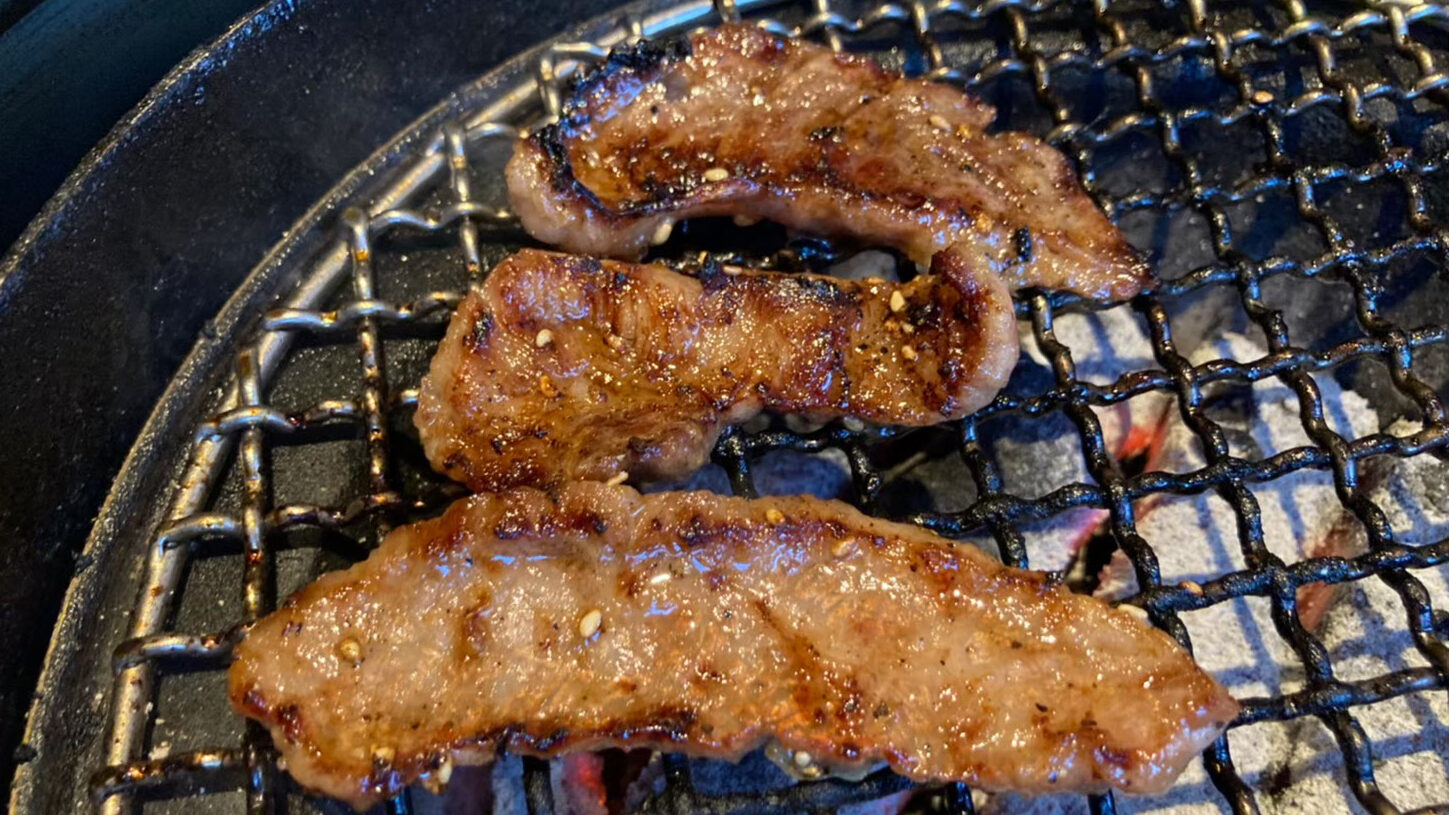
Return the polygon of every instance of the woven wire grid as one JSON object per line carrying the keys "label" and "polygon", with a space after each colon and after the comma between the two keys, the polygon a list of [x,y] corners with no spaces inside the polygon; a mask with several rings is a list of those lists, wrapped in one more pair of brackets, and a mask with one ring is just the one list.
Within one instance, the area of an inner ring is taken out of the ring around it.
{"label": "woven wire grid", "polygon": [[[1022,526],[1082,507],[1106,509],[1112,537],[1131,560],[1140,593],[1130,600],[1188,648],[1192,643],[1178,615],[1248,595],[1269,600],[1277,632],[1300,658],[1307,681],[1291,694],[1246,699],[1235,726],[1314,716],[1331,730],[1341,748],[1343,772],[1359,805],[1374,814],[1400,811],[1374,780],[1374,750],[1353,709],[1405,694],[1441,691],[1449,685],[1449,655],[1427,592],[1413,571],[1449,563],[1449,540],[1405,546],[1359,482],[1361,465],[1374,456],[1440,455],[1449,445],[1449,419],[1436,389],[1415,374],[1415,355],[1449,343],[1449,326],[1400,327],[1381,304],[1387,270],[1407,257],[1426,257],[1441,271],[1448,232],[1431,217],[1429,191],[1440,160],[1400,144],[1371,108],[1374,100],[1423,105],[1442,117],[1449,83],[1424,39],[1449,13],[1437,5],[1350,7],[1334,18],[1315,17],[1297,0],[1254,9],[1258,25],[1236,26],[1201,0],[1165,7],[1065,0],[1007,0],[886,3],[852,17],[827,0],[763,4],[718,0],[695,16],[625,17],[611,42],[556,44],[537,65],[537,103],[502,122],[482,116],[449,124],[429,143],[408,175],[410,186],[339,215],[333,273],[315,269],[288,303],[268,313],[236,357],[234,383],[223,408],[197,429],[189,466],[167,522],[151,540],[144,590],[133,615],[132,638],[117,648],[113,728],[105,767],[94,774],[91,796],[105,812],[122,812],[140,798],[244,788],[249,813],[277,810],[283,786],[266,733],[250,724],[240,745],[144,759],[157,680],[168,671],[220,670],[248,624],[275,607],[277,542],[289,529],[349,530],[373,542],[398,520],[456,497],[457,488],[400,484],[396,432],[416,402],[416,389],[389,386],[384,336],[392,328],[441,323],[461,299],[460,290],[437,291],[400,303],[378,293],[379,239],[399,233],[455,238],[469,279],[482,278],[491,241],[508,239],[514,219],[475,197],[477,145],[508,142],[540,112],[556,115],[570,75],[607,54],[607,44],[693,25],[747,19],[773,30],[847,49],[874,37],[900,35],[913,40],[916,73],[981,92],[998,83],[1024,79],[1046,120],[1038,130],[1074,160],[1085,188],[1116,221],[1138,212],[1194,215],[1207,225],[1213,257],[1133,301],[1148,328],[1158,369],[1130,371],[1105,386],[1078,379],[1071,349],[1057,340],[1053,322],[1062,312],[1102,307],[1065,295],[1024,291],[1015,305],[1050,363],[1053,382],[1036,393],[1005,392],[978,414],[949,426],[976,490],[976,501],[958,512],[915,512],[908,519],[951,537],[989,530],[1007,564],[1030,567]],[[1378,579],[1398,593],[1415,646],[1428,665],[1354,681],[1338,679],[1326,648],[1299,620],[1295,590],[1311,582],[1342,583]],[[1246,567],[1194,586],[1164,584],[1152,546],[1137,533],[1133,503],[1151,495],[1214,492],[1233,507]],[[1286,563],[1266,546],[1258,502],[1249,488],[1306,468],[1330,471],[1338,498],[1367,532],[1367,552]],[[1010,493],[986,442],[992,418],[1039,417],[1058,410],[1075,425],[1092,483],[1071,483],[1032,499]],[[1156,391],[1168,393],[1202,446],[1206,465],[1191,472],[1126,474],[1108,450],[1094,409]],[[872,444],[906,434],[838,422],[806,433],[782,427],[727,433],[714,455],[737,494],[757,494],[751,463],[769,451],[840,449],[850,462],[857,504],[876,512],[884,480],[870,453]],[[268,451],[280,439],[335,427],[360,429],[366,466],[350,501],[332,506],[273,502]],[[1252,383],[1276,378],[1293,389],[1309,444],[1252,461],[1233,454],[1223,427],[1205,414],[1205,389],[1217,382]],[[899,791],[906,783],[885,771],[854,784],[830,779],[760,796],[706,794],[696,789],[683,758],[665,756],[665,787],[643,806],[652,811],[751,812],[825,810]],[[1421,430],[1345,439],[1325,419],[1325,400],[1312,374],[1363,361],[1381,365]],[[1169,311],[1172,301],[1212,288],[1228,289],[1268,341],[1261,359],[1190,362],[1175,343]],[[354,339],[361,384],[356,394],[286,410],[264,398],[295,337]],[[241,548],[243,619],[224,633],[200,635],[171,630],[169,621],[190,560],[212,546]],[[1278,278],[1336,280],[1350,287],[1359,335],[1317,350],[1293,345],[1285,315],[1264,297],[1265,282]],[[1323,239],[1318,254],[1294,258],[1244,251],[1232,208],[1270,193],[1291,196],[1295,213]],[[1325,205],[1326,189],[1393,184],[1405,199],[1406,225],[1394,239],[1368,246]],[[1234,183],[1218,183],[1183,136],[1197,123],[1254,128],[1264,144],[1265,161]],[[1177,181],[1160,189],[1111,190],[1096,171],[1098,153],[1140,136],[1156,142]],[[1294,118],[1329,111],[1372,146],[1361,161],[1303,160],[1286,134]],[[1058,79],[1075,70],[1129,81],[1134,104],[1087,123]],[[1256,792],[1239,776],[1224,735],[1202,757],[1213,784],[1234,813],[1259,812]],[[1367,37],[1386,43],[1411,69],[1371,82],[1354,81],[1339,65],[1340,51],[1360,47]],[[1229,90],[1206,104],[1165,104],[1160,71],[1191,65]],[[1248,68],[1253,52],[1306,65],[1302,87],[1265,90]],[[940,31],[960,24],[981,26],[994,50],[981,59],[954,61]],[[1058,19],[1074,20],[1097,33],[1097,41],[1045,48],[1036,30]],[[524,783],[533,812],[550,808],[549,765],[527,760]],[[239,476],[238,510],[216,510],[221,471],[228,460]],[[970,813],[973,798],[956,784],[931,800],[935,808]],[[322,308],[323,278],[351,287],[333,307]],[[1147,7],[1154,38],[1144,42],[1132,10]],[[1115,799],[1107,794],[1089,799],[1094,813],[1115,812]],[[407,795],[390,802],[389,811],[410,811]]]}

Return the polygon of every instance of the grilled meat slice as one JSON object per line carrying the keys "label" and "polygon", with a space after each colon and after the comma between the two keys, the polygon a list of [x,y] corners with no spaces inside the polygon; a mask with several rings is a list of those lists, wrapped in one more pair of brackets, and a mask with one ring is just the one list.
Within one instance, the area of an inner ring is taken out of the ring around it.
{"label": "grilled meat slice", "polygon": [[766,409],[825,418],[848,415],[890,424],[925,425],[963,416],[990,401],[1015,364],[1018,346],[1010,296],[994,275],[973,275],[954,253],[940,254],[931,273],[902,285],[707,266],[697,279],[658,265],[637,265],[525,249],[506,260],[461,304],[421,386],[416,421],[428,458],[440,470],[482,492],[516,486],[549,486],[573,479],[608,479],[620,473],[642,478],[682,476],[704,464],[720,431]]}
{"label": "grilled meat slice", "polygon": [[531,235],[572,252],[636,259],[678,219],[715,215],[766,218],[806,232],[893,246],[924,266],[933,254],[951,245],[1002,275],[1011,285],[1066,289],[1092,298],[1129,298],[1151,277],[1144,263],[1081,189],[1067,160],[1051,147],[1024,133],[986,134],[994,109],[944,84],[904,78],[863,57],[841,54],[744,25],[730,25],[667,43],[644,43],[619,49],[570,96],[562,120],[519,140],[506,172],[511,203]]}
{"label": "grilled meat slice", "polygon": [[897,772],[920,781],[960,780],[987,790],[1154,792],[1167,788],[1186,762],[1220,733],[1239,708],[1167,635],[1095,598],[1070,593],[1041,573],[1010,569],[970,546],[956,546],[919,528],[872,519],[841,503],[799,497],[750,500],[704,492],[642,495],[627,487],[581,482],[549,494],[529,488],[462,499],[441,517],[394,531],[364,563],[322,577],[254,627],[240,645],[228,681],[235,708],[269,727],[291,774],[304,786],[363,808],[417,780],[437,780],[457,764],[486,762],[501,748],[542,757],[609,747],[645,747],[734,760],[770,739],[844,772],[885,760]]}

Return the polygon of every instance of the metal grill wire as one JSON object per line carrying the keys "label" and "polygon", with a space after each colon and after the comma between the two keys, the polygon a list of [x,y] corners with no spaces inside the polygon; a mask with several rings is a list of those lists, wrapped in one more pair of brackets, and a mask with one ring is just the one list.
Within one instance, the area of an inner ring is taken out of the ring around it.
{"label": "metal grill wire", "polygon": [[[1077,379],[1071,350],[1056,340],[1052,321],[1063,310],[1095,307],[1067,296],[1026,293],[1016,305],[1051,364],[1055,385],[1032,397],[1004,394],[982,412],[955,425],[979,500],[959,513],[922,512],[910,519],[950,536],[987,528],[1008,564],[1028,566],[1021,525],[1085,505],[1108,509],[1111,533],[1130,559],[1142,593],[1130,601],[1190,648],[1179,614],[1248,595],[1268,598],[1277,631],[1300,658],[1307,678],[1301,690],[1247,700],[1235,725],[1316,716],[1336,736],[1349,786],[1361,807],[1375,815],[1400,811],[1375,783],[1373,746],[1354,716],[1355,707],[1449,686],[1449,655],[1426,590],[1412,571],[1449,563],[1449,540],[1406,547],[1360,485],[1360,465],[1373,456],[1442,455],[1449,442],[1449,420],[1436,390],[1414,374],[1415,352],[1449,341],[1449,326],[1400,327],[1380,305],[1387,266],[1415,253],[1427,254],[1441,270],[1447,231],[1430,219],[1423,180],[1440,166],[1402,147],[1365,107],[1372,100],[1447,102],[1449,81],[1421,39],[1423,27],[1449,21],[1449,11],[1436,5],[1378,6],[1333,19],[1312,16],[1299,0],[1284,0],[1264,26],[1227,30],[1201,0],[1168,8],[1181,27],[1153,48],[1132,40],[1115,4],[1043,0],[887,3],[850,18],[824,0],[810,0],[786,23],[778,1],[772,19],[755,14],[761,4],[716,0],[712,8],[643,20],[626,16],[610,42],[556,45],[537,67],[539,100],[555,116],[566,80],[583,64],[602,58],[611,43],[692,25],[747,18],[778,32],[821,40],[838,49],[881,30],[911,32],[919,45],[925,76],[973,89],[1007,76],[1026,77],[1053,124],[1045,137],[1075,160],[1084,185],[1115,220],[1140,210],[1196,213],[1206,220],[1216,258],[1137,299],[1161,370],[1133,371],[1104,386]],[[338,245],[353,295],[343,307],[322,311],[306,288],[264,318],[259,335],[239,351],[227,406],[197,429],[191,461],[167,523],[155,534],[130,639],[119,647],[108,766],[94,774],[91,797],[107,812],[122,812],[140,795],[175,795],[244,787],[250,813],[276,809],[280,783],[266,734],[250,726],[241,746],[142,758],[158,670],[220,669],[244,628],[201,636],[168,630],[166,622],[193,547],[216,541],[239,543],[244,554],[244,624],[268,612],[275,602],[273,538],[291,527],[338,529],[365,522],[380,537],[389,519],[450,496],[408,496],[391,481],[389,415],[413,407],[417,391],[387,389],[381,327],[445,317],[461,295],[440,291],[400,305],[377,298],[373,239],[394,230],[456,236],[471,279],[483,275],[479,236],[511,225],[510,214],[475,202],[470,185],[469,146],[516,136],[515,123],[480,120],[447,125],[420,157],[411,188],[341,214]],[[1338,680],[1324,645],[1298,621],[1294,591],[1311,581],[1344,582],[1379,579],[1398,593],[1417,650],[1429,664],[1357,681]],[[1163,584],[1153,549],[1135,530],[1133,502],[1156,493],[1195,494],[1207,489],[1226,499],[1239,517],[1239,543],[1248,567],[1194,587]],[[1362,555],[1286,563],[1265,546],[1258,503],[1249,487],[1306,468],[1329,470],[1339,499],[1365,527],[1369,545]],[[366,493],[346,506],[270,505],[265,450],[271,438],[334,425],[362,427],[367,449]],[[1059,409],[1075,424],[1094,484],[1072,483],[1035,499],[1011,495],[982,440],[981,426],[996,415],[1040,416]],[[1150,391],[1168,391],[1202,446],[1207,466],[1185,474],[1150,472],[1127,477],[1108,453],[1093,407],[1117,404]],[[1255,382],[1276,377],[1294,390],[1308,444],[1254,462],[1232,455],[1223,428],[1204,413],[1204,389],[1216,382]],[[1324,400],[1311,373],[1375,359],[1416,413],[1422,429],[1406,436],[1341,437],[1324,418]],[[261,395],[296,333],[355,336],[362,384],[360,398],[327,400],[292,413],[265,403]],[[905,782],[883,771],[858,784],[826,780],[760,796],[708,796],[694,788],[682,758],[665,756],[665,790],[644,805],[654,811],[750,812],[829,809],[897,791]],[[1174,342],[1166,302],[1212,286],[1230,288],[1269,343],[1264,358],[1190,364]],[[737,493],[755,494],[749,462],[769,450],[839,448],[848,454],[861,507],[873,510],[883,482],[865,450],[890,430],[855,430],[837,423],[812,432],[731,433],[715,452]],[[1292,344],[1284,315],[1264,301],[1263,283],[1277,276],[1341,279],[1352,287],[1359,337],[1314,352]],[[1298,214],[1321,234],[1326,248],[1318,257],[1253,259],[1236,245],[1230,207],[1274,190],[1292,194]],[[1408,201],[1406,234],[1374,249],[1359,245],[1320,201],[1326,184],[1399,184]],[[1267,147],[1267,162],[1250,177],[1226,188],[1212,184],[1182,138],[1183,128],[1200,121],[1257,127]],[[1112,196],[1093,174],[1093,152],[1134,134],[1156,139],[1181,179],[1171,190]],[[1372,158],[1359,166],[1298,162],[1285,142],[1285,121],[1317,108],[1332,110],[1375,145]],[[1074,119],[1053,78],[1071,68],[1114,73],[1132,81],[1139,109],[1089,125]],[[1177,62],[1200,62],[1236,92],[1224,105],[1169,109],[1154,88],[1154,69]],[[1386,35],[1415,71],[1400,80],[1356,84],[1338,67],[1336,49],[1365,34]],[[1238,55],[1254,47],[1307,57],[1312,74],[1301,93],[1276,95],[1256,87]],[[971,69],[949,64],[934,32],[952,19],[999,25],[998,53]],[[1089,17],[1106,47],[1040,51],[1031,25],[1051,13]],[[1203,756],[1210,779],[1235,813],[1258,812],[1254,791],[1237,775],[1225,736]],[[244,484],[240,515],[208,511],[222,461],[234,444]],[[547,763],[527,761],[524,784],[534,812],[551,807]],[[933,799],[934,807],[971,812],[970,792],[958,784]],[[407,207],[428,184],[444,189],[448,200],[428,213]],[[1115,812],[1111,795],[1090,798],[1092,812]],[[406,794],[388,804],[391,812],[409,811]]]}

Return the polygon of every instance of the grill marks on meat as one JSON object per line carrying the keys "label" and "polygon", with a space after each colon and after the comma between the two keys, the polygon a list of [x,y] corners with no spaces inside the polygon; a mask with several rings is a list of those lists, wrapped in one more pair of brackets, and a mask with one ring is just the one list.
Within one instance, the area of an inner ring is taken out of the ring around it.
{"label": "grill marks on meat", "polygon": [[881,762],[918,781],[962,780],[987,790],[1159,792],[1236,714],[1237,704],[1162,632],[1093,598],[1070,593],[1040,573],[1009,569],[972,547],[956,546],[918,528],[872,519],[843,504],[807,498],[746,499],[703,493],[640,495],[628,487],[576,482],[550,495],[530,488],[463,499],[439,518],[396,530],[364,563],[324,576],[256,625],[239,647],[228,679],[235,708],[269,727],[292,775],[307,788],[365,807],[416,781],[446,776],[453,764],[485,763],[501,748],[542,757],[609,747],[652,748],[734,760],[770,739],[843,770]]}
{"label": "grill marks on meat", "polygon": [[1016,329],[1008,292],[993,275],[975,275],[951,252],[938,256],[932,271],[903,285],[709,267],[696,279],[658,265],[641,265],[525,250],[507,259],[461,304],[422,384],[415,420],[429,459],[437,469],[482,492],[516,486],[551,486],[572,479],[606,480],[619,473],[645,478],[682,476],[704,464],[721,430],[765,410],[805,414],[821,419],[850,415],[889,424],[927,425],[962,416],[987,404],[1008,377],[1017,357]]}
{"label": "grill marks on meat", "polygon": [[944,84],[903,78],[862,57],[843,54],[739,24],[693,34],[688,41],[640,44],[615,51],[604,66],[583,81],[569,99],[562,120],[519,141],[506,171],[511,203],[531,235],[572,252],[635,259],[677,219],[716,215],[763,217],[803,231],[898,248],[924,266],[936,252],[952,247],[1012,285],[1071,290],[1088,297],[1122,299],[1135,295],[1150,278],[1147,267],[1081,189],[1067,160],[1051,147],[1024,133],[986,134],[994,109]]}

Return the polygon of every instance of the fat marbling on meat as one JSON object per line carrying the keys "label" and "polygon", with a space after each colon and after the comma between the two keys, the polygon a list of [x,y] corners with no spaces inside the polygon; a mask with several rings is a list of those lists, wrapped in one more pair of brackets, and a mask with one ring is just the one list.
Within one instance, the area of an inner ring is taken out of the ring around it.
{"label": "fat marbling on meat", "polygon": [[679,219],[723,215],[769,219],[802,231],[897,248],[925,267],[936,252],[952,247],[982,268],[997,271],[1010,285],[1070,290],[1092,298],[1123,299],[1134,295],[1151,279],[1146,265],[1081,188],[1065,156],[1036,138],[1020,133],[987,134],[994,109],[948,85],[900,76],[861,56],[844,54],[744,25],[728,25],[679,40],[641,43],[616,49],[603,66],[584,79],[568,99],[560,121],[521,138],[506,171],[511,205],[531,235],[575,253],[637,259]]}
{"label": "fat marbling on meat", "polygon": [[365,562],[322,577],[254,626],[238,647],[228,680],[233,706],[268,726],[290,773],[305,787],[365,808],[416,781],[444,782],[455,764],[487,763],[500,748],[543,757],[610,747],[650,748],[733,760],[769,741],[845,772],[882,762],[920,782],[963,781],[985,790],[1159,792],[1233,719],[1239,707],[1173,640],[1132,614],[1062,587],[1042,573],[1011,569],[972,547],[956,545],[916,527],[873,519],[841,503],[793,496],[751,500],[702,492],[641,495],[628,487],[576,482],[551,493],[528,489],[464,498],[439,518],[395,530]]}
{"label": "fat marbling on meat", "polygon": [[1019,349],[1009,293],[994,275],[975,274],[952,253],[939,254],[930,273],[901,284],[707,266],[697,277],[661,266],[599,260],[525,249],[502,262],[461,304],[420,388],[416,422],[427,456],[436,468],[479,491],[521,486],[549,486],[573,479],[682,477],[705,463],[720,432],[765,410],[803,414],[822,420],[847,415],[883,423],[918,426],[959,418],[987,404],[1009,376]]}

